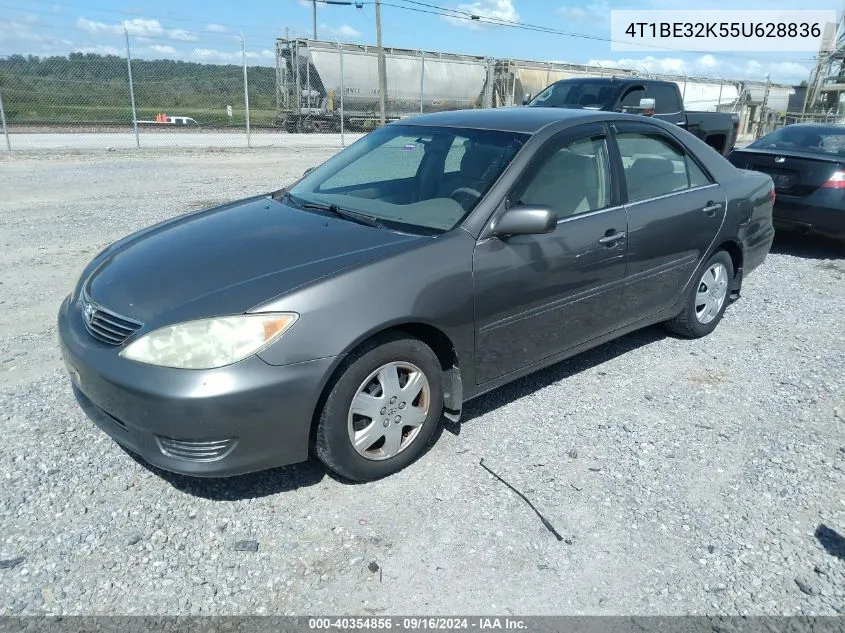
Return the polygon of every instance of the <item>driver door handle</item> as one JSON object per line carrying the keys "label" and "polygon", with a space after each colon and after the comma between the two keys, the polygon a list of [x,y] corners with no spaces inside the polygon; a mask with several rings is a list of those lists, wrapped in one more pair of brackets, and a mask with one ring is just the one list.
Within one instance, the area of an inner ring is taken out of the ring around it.
{"label": "driver door handle", "polygon": [[607,245],[612,244],[624,238],[626,234],[625,232],[618,232],[613,234],[604,236],[597,241],[603,245]]}
{"label": "driver door handle", "polygon": [[710,204],[702,209],[705,214],[709,216],[713,216],[714,214],[722,208],[722,205],[718,203],[714,204]]}

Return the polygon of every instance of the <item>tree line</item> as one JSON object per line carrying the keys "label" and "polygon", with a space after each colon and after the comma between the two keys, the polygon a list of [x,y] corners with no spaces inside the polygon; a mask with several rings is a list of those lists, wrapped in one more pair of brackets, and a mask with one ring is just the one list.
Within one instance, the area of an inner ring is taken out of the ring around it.
{"label": "tree line", "polygon": [[[123,123],[132,121],[130,94],[126,59],[122,56],[87,53],[72,53],[67,56],[46,57],[13,55],[0,59],[0,84],[7,120],[11,123],[37,123],[88,122]],[[194,118],[202,124],[224,124],[229,122],[225,106],[232,105],[235,125],[244,120],[243,67],[235,64],[207,64],[166,59],[156,60],[132,60],[133,87],[139,119],[154,118],[157,112]],[[275,68],[251,65],[248,69],[250,111],[255,123],[261,123],[262,114],[269,123],[276,108],[275,88]]]}

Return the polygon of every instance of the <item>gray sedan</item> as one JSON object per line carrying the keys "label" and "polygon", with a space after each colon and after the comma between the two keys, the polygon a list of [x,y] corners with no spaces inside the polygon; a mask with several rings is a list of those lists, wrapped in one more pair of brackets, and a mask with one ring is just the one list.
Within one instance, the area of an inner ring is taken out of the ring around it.
{"label": "gray sedan", "polygon": [[59,337],[76,398],[91,419],[120,444],[162,469],[196,476],[228,476],[303,461],[313,454],[339,476],[358,481],[376,480],[406,467],[424,452],[443,416],[458,421],[465,401],[633,330],[661,322],[683,337],[703,337],[714,330],[745,277],[765,260],[772,241],[773,182],[767,175],[739,170],[685,130],[650,118],[613,113],[539,108],[507,108],[436,113],[402,120],[372,132],[283,190],[172,218],[113,243],[89,264],[58,312]]}

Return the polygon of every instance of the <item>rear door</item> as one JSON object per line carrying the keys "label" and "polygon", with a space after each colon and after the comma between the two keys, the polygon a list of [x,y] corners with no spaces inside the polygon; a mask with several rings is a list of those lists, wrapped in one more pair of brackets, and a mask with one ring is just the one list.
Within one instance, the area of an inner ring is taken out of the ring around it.
{"label": "rear door", "polygon": [[628,222],[628,248],[626,280],[620,307],[619,327],[645,319],[666,309],[676,300],[698,264],[708,251],[720,228],[725,216],[726,198],[723,190],[696,159],[672,136],[651,123],[625,123],[613,124],[615,143],[622,172]]}

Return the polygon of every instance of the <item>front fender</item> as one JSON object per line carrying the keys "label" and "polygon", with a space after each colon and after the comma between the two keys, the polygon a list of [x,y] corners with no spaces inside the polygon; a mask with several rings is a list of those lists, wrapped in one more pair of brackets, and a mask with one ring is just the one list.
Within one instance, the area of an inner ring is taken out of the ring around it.
{"label": "front fender", "polygon": [[271,365],[282,365],[327,357],[344,355],[375,334],[398,325],[423,324],[437,328],[451,339],[460,358],[471,358],[473,346],[472,254],[475,241],[466,231],[455,230],[405,250],[342,272],[261,305],[253,311],[293,311],[301,314],[297,323],[277,341],[258,355]]}

